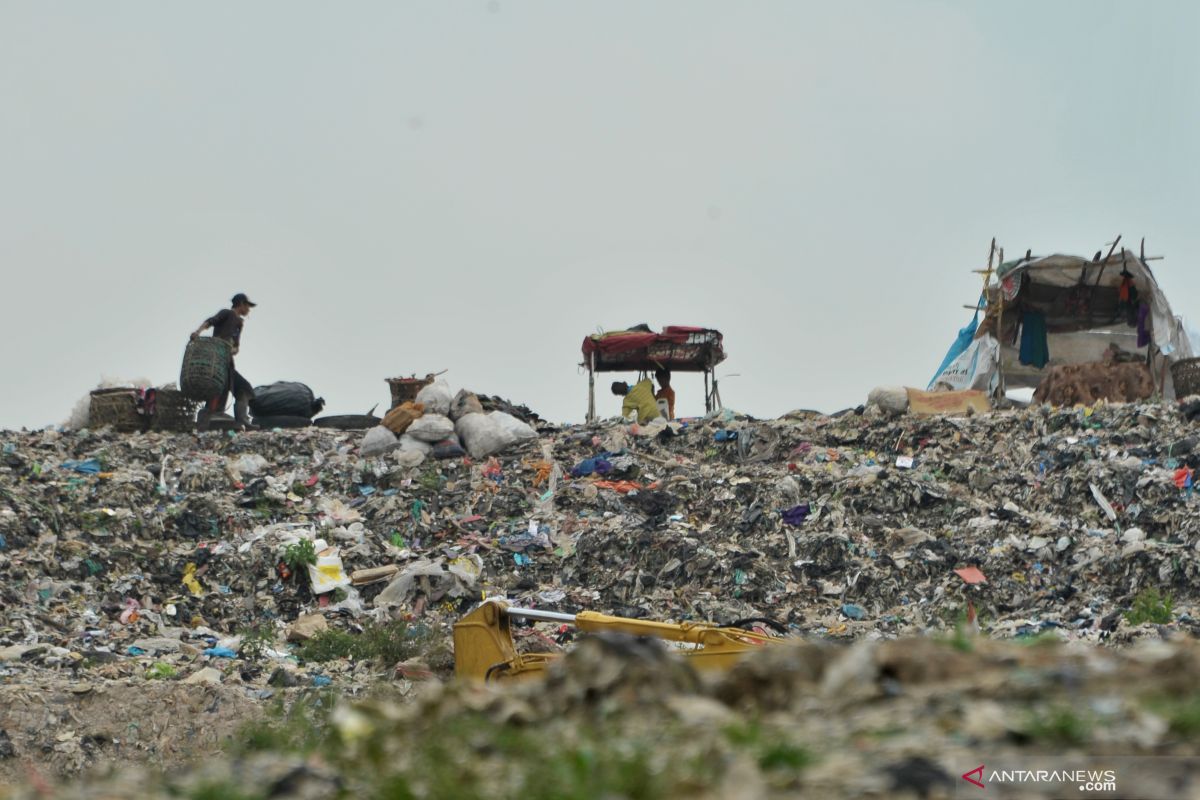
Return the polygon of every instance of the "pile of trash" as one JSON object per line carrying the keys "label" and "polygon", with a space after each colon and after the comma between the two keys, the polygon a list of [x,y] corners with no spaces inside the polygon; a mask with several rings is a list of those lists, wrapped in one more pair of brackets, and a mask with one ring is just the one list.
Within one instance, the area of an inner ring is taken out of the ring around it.
{"label": "pile of trash", "polygon": [[[553,666],[542,681],[483,687],[429,680],[415,696],[399,698],[382,689],[366,700],[327,704],[320,697],[221,756],[162,774],[135,768],[53,789],[55,797],[71,798],[146,797],[615,797],[768,799],[807,796],[830,798],[951,798],[984,786],[991,796],[1037,798],[1110,795],[1161,798],[1192,797],[1200,787],[1193,761],[1200,651],[1195,642],[1147,642],[1129,649],[1076,648],[1044,641],[1032,646],[973,639],[952,642],[921,638],[838,646],[827,642],[796,642],[749,655],[728,672],[697,672],[657,641],[611,636],[590,638]],[[46,796],[52,785],[46,780],[10,783],[6,800]],[[1094,775],[1083,779],[1038,777],[1039,770]],[[1082,779],[1106,785],[1075,795]]]}
{"label": "pile of trash", "polygon": [[[0,692],[37,684],[70,694],[70,687],[153,682],[218,687],[261,705],[294,687],[336,685],[356,692],[396,667],[348,658],[305,660],[301,643],[325,630],[353,633],[399,620],[441,650],[424,666],[446,672],[450,625],[484,597],[502,596],[521,606],[571,613],[584,609],[663,621],[769,618],[796,636],[823,641],[952,635],[965,627],[991,638],[1054,638],[1115,645],[1194,632],[1200,622],[1197,545],[1200,522],[1192,482],[1200,460],[1200,436],[1179,408],[1167,405],[1109,405],[1059,410],[1041,407],[960,418],[890,417],[873,408],[832,417],[802,411],[765,421],[725,411],[700,419],[637,425],[615,419],[592,426],[517,426],[436,383],[417,401],[422,411],[385,448],[368,447],[378,428],[362,434],[321,428],[235,433],[120,435],[107,430],[0,432]],[[0,730],[20,755],[41,751],[58,770],[106,758],[104,748],[55,738],[71,728],[69,703],[42,726],[21,725],[0,705]],[[122,759],[156,758],[152,741],[122,750]],[[530,628],[527,645],[554,648],[553,639]]]}

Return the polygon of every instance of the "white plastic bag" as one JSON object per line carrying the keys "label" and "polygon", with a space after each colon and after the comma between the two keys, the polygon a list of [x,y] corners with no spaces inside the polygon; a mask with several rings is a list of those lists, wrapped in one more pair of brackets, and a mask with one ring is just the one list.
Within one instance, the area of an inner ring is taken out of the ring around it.
{"label": "white plastic bag", "polygon": [[499,452],[515,442],[515,437],[503,428],[501,424],[490,415],[473,413],[460,418],[456,424],[455,429],[464,447],[473,458],[482,458]]}
{"label": "white plastic bag", "polygon": [[398,440],[394,433],[381,425],[373,428],[366,433],[360,443],[360,454],[364,457],[371,457],[382,455],[399,446]]}
{"label": "white plastic bag", "polygon": [[424,576],[434,582],[444,577],[445,571],[440,559],[436,561],[425,559],[421,559],[406,566],[375,599],[373,604],[377,608],[383,608],[402,604],[408,601],[411,595],[415,592],[418,579]]}
{"label": "white plastic bag", "polygon": [[424,452],[417,450],[398,451],[394,457],[396,462],[400,467],[407,468],[414,468],[419,466],[426,460],[427,456]]}
{"label": "white plastic bag", "polygon": [[399,452],[418,452],[424,455],[428,455],[433,450],[433,445],[415,438],[406,433],[399,438]]}
{"label": "white plastic bag", "polygon": [[953,391],[975,389],[991,393],[995,391],[999,378],[1000,345],[996,339],[989,334],[980,337],[971,342],[967,349],[941,371],[931,383],[930,388],[934,391],[949,390]]}
{"label": "white plastic bag", "polygon": [[909,401],[907,391],[903,386],[878,386],[871,390],[868,396],[868,404],[877,406],[887,413],[894,415],[902,415],[908,411]]}
{"label": "white plastic bag", "polygon": [[321,594],[351,585],[351,579],[346,575],[338,548],[325,546],[324,540],[319,539],[314,542],[317,553],[317,563],[306,565],[311,584],[313,594]]}
{"label": "white plastic bag", "polygon": [[416,402],[423,404],[427,414],[439,414],[444,416],[448,414],[453,397],[453,393],[448,383],[443,378],[438,378],[432,383],[421,389],[416,398]]}
{"label": "white plastic bag", "polygon": [[268,469],[270,465],[267,459],[259,454],[244,454],[235,460],[231,459],[232,467],[243,476],[256,476],[261,474]]}
{"label": "white plastic bag", "polygon": [[488,415],[506,432],[517,442],[537,438],[536,431],[529,425],[513,415],[500,411],[493,411]]}
{"label": "white plastic bag", "polygon": [[413,422],[405,432],[405,437],[411,437],[426,443],[433,444],[441,441],[452,435],[455,431],[455,425],[449,418],[439,413],[426,413],[425,415]]}

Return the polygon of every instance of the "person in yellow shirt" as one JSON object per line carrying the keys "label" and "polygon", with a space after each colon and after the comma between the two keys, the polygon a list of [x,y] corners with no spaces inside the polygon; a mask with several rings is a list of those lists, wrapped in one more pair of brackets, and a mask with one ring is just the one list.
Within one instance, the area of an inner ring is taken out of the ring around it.
{"label": "person in yellow shirt", "polygon": [[649,379],[644,379],[636,384],[631,388],[627,383],[619,381],[613,382],[611,388],[614,395],[625,397],[622,406],[622,416],[631,419],[636,412],[637,422],[646,423],[660,416],[654,393],[653,382]]}
{"label": "person in yellow shirt", "polygon": [[660,387],[658,391],[655,395],[656,400],[666,400],[668,408],[667,419],[671,420],[675,419],[675,393],[670,384],[671,374],[669,370],[661,368],[655,371],[655,379]]}

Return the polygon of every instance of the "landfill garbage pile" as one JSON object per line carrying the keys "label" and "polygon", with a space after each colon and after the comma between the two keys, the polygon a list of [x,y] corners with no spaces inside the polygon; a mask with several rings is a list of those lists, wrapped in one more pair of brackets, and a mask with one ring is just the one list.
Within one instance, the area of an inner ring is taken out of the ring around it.
{"label": "landfill garbage pile", "polygon": [[[1031,645],[983,640],[940,641],[930,638],[853,643],[799,642],[751,654],[727,673],[698,673],[659,642],[612,636],[590,638],[552,668],[543,682],[490,686],[429,682],[416,697],[398,701],[382,692],[365,701],[310,701],[291,717],[258,728],[225,757],[163,775],[129,769],[56,789],[61,798],[349,798],[353,797],[508,798],[616,797],[637,798],[951,798],[976,789],[963,782],[972,776],[998,797],[1049,798],[1077,796],[1068,778],[1001,785],[996,770],[1116,770],[1107,796],[1154,798],[1194,797],[1200,789],[1200,773],[1194,767],[1200,735],[1200,646],[1195,642],[1146,641],[1127,649],[1081,647],[1043,640]],[[8,790],[11,800],[46,796],[29,784]]]}
{"label": "landfill garbage pile", "polygon": [[[1195,631],[1198,515],[1192,485],[1200,441],[1185,413],[1167,405],[1103,405],[1081,410],[1040,408],[963,418],[887,417],[873,409],[832,417],[802,411],[765,422],[726,412],[699,420],[632,425],[616,420],[592,426],[548,427],[487,457],[415,458],[402,447],[367,456],[360,434],[318,428],[240,433],[118,435],[108,430],[0,432],[0,782],[18,775],[33,753],[47,771],[66,773],[106,761],[170,763],[176,754],[162,740],[228,729],[236,716],[310,688],[330,686],[355,694],[376,681],[449,670],[449,626],[483,597],[504,596],[517,605],[571,613],[584,609],[665,621],[770,618],[799,638],[876,640],[977,630],[989,638],[1054,637],[1115,646]],[[177,714],[168,701],[141,706],[152,719],[130,719],[131,704],[101,724],[85,711],[119,686],[213,698],[195,718]],[[516,631],[522,649],[558,650],[557,632],[533,627]],[[351,643],[375,636],[381,643],[368,659]]]}

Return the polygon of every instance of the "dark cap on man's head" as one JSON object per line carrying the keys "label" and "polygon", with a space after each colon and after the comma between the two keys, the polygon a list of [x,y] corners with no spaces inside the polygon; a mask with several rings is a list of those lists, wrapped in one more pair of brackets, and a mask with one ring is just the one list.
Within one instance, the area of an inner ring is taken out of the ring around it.
{"label": "dark cap on man's head", "polygon": [[232,298],[231,305],[233,308],[244,304],[251,307],[255,307],[257,304],[251,301],[245,293],[238,293]]}

